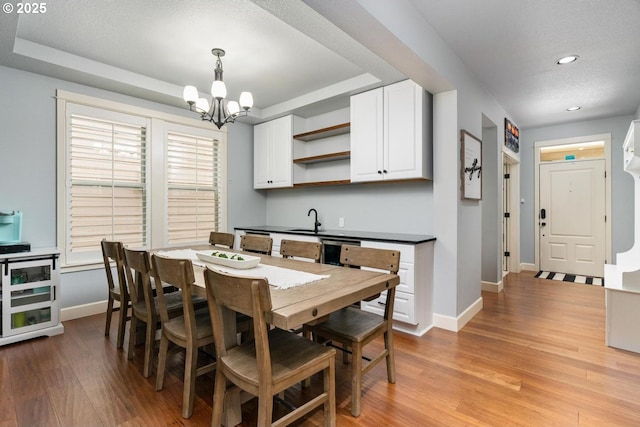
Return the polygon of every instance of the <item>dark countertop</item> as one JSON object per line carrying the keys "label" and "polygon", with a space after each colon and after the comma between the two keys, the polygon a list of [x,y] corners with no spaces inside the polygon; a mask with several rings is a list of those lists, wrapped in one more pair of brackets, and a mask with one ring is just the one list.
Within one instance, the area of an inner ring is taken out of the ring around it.
{"label": "dark countertop", "polygon": [[321,230],[316,234],[310,229],[306,229],[290,227],[261,225],[263,226],[251,226],[235,227],[235,230],[268,233],[276,233],[300,235],[316,235],[320,238],[349,239],[376,241],[395,243],[416,244],[435,241],[436,237],[428,235],[409,234],[345,230]]}

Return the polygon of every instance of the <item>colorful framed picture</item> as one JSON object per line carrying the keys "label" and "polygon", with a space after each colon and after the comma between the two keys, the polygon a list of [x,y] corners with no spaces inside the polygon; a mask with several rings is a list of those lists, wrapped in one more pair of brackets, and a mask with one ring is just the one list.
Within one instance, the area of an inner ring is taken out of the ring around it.
{"label": "colorful framed picture", "polygon": [[482,196],[482,151],[481,140],[464,130],[461,130],[461,193],[463,199],[481,200]]}
{"label": "colorful framed picture", "polygon": [[515,153],[519,153],[519,129],[505,117],[505,146]]}

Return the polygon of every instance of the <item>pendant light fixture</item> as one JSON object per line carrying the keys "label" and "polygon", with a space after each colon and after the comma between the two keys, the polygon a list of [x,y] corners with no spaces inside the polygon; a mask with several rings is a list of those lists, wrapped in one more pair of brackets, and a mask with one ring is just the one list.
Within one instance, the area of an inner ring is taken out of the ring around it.
{"label": "pendant light fixture", "polygon": [[196,112],[201,115],[202,120],[206,120],[215,124],[219,129],[227,123],[233,123],[237,117],[247,116],[250,109],[253,105],[253,98],[251,92],[243,92],[240,94],[239,101],[229,101],[225,99],[227,94],[226,86],[223,80],[223,69],[221,59],[225,54],[225,50],[218,48],[214,48],[211,52],[216,58],[216,66],[214,70],[214,80],[211,86],[211,94],[212,98],[211,103],[205,98],[200,98],[196,86],[185,86],[183,94],[184,100],[188,103],[190,110]]}

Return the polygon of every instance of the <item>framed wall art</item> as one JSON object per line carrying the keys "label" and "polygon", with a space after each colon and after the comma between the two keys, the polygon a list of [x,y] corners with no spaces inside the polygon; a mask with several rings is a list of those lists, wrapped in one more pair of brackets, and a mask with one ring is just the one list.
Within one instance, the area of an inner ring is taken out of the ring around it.
{"label": "framed wall art", "polygon": [[515,153],[519,153],[519,129],[505,117],[505,146]]}
{"label": "framed wall art", "polygon": [[482,149],[481,140],[464,130],[461,130],[461,181],[462,199],[480,200],[482,197]]}

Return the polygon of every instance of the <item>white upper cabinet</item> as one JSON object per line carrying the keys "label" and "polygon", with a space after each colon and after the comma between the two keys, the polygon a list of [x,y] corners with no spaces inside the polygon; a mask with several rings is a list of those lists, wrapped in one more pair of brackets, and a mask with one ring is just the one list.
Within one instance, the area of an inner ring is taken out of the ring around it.
{"label": "white upper cabinet", "polygon": [[293,124],[293,116],[287,116],[260,124],[254,126],[254,188],[258,189],[271,188],[291,187],[293,185],[292,176],[292,146]]}
{"label": "white upper cabinet", "polygon": [[352,96],[350,108],[351,120],[351,182],[415,179],[432,179],[431,154],[431,104],[427,93],[421,87],[409,79],[395,84]]}
{"label": "white upper cabinet", "polygon": [[351,182],[382,180],[383,160],[383,89],[380,88],[352,96],[350,102],[351,130],[350,134],[351,140]]}

